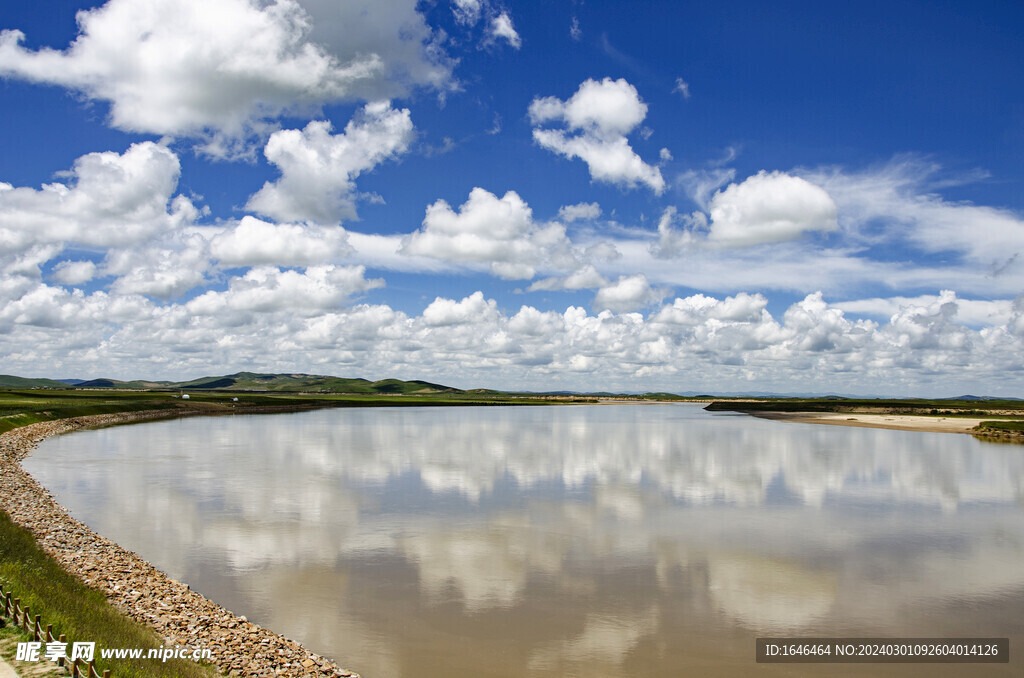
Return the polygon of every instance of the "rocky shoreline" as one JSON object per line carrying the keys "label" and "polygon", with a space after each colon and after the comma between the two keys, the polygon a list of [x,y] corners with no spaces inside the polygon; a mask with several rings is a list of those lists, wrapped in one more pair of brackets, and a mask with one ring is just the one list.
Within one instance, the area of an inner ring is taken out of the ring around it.
{"label": "rocky shoreline", "polygon": [[9,514],[13,521],[30,530],[44,550],[88,585],[104,592],[110,602],[124,614],[156,630],[167,646],[210,649],[213,655],[212,662],[223,675],[256,677],[277,676],[325,676],[358,678],[357,674],[342,669],[329,660],[311,652],[297,643],[235,615],[161,572],[134,553],[92,532],[88,527],[71,517],[35,479],[22,469],[20,462],[45,438],[75,430],[171,416],[182,416],[180,409],[102,415],[44,422],[15,429],[0,435],[0,509]]}

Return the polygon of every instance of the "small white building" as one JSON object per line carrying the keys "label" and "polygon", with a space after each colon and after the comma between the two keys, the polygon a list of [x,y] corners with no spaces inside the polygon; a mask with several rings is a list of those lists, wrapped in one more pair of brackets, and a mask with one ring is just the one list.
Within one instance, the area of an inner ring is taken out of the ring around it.
{"label": "small white building", "polygon": [[184,394],[180,397],[183,399],[188,399],[191,397],[187,394]]}

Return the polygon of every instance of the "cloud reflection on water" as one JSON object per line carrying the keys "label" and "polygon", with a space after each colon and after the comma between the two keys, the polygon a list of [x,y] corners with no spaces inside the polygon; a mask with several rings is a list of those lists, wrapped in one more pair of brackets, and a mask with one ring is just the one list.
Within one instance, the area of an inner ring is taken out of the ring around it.
{"label": "cloud reflection on water", "polygon": [[[47,441],[25,464],[76,516],[222,603],[357,667],[371,665],[389,675],[403,675],[440,627],[485,635],[489,623],[535,625],[539,609],[554,620],[540,636],[505,640],[510,669],[560,672],[571,666],[619,666],[690,627],[689,634],[798,633],[853,631],[900,634],[941,630],[933,610],[990,600],[1019,600],[1024,588],[1024,457],[1017,448],[982,444],[968,436],[799,425],[709,414],[691,406],[634,406],[333,410],[283,416],[194,419],[80,433]],[[290,600],[319,600],[324,609],[317,630],[310,629]],[[1024,629],[1024,612],[1011,617],[1014,633]]]}

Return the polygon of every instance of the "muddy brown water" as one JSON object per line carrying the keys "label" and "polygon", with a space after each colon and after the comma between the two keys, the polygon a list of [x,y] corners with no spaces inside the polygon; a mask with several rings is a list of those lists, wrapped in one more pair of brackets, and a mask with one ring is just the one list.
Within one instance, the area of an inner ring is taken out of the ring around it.
{"label": "muddy brown water", "polygon": [[[294,639],[367,677],[466,678],[518,676],[904,676],[1021,675],[1024,664],[1024,453],[1019,447],[985,443],[964,435],[818,426],[707,412],[691,404],[631,404],[546,407],[417,408],[325,410],[282,415],[182,419],[75,433],[46,440],[23,464],[74,516],[231,610]],[[821,637],[1010,637],[1011,663],[986,665],[886,664],[755,664],[755,638],[764,636]]]}

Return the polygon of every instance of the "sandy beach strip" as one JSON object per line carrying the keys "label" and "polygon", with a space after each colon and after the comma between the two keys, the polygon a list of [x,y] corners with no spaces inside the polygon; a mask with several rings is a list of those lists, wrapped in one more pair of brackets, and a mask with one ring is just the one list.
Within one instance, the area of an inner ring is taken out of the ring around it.
{"label": "sandy beach strip", "polygon": [[982,422],[992,418],[939,417],[931,416],[863,413],[850,412],[844,413],[820,412],[790,412],[748,411],[747,413],[759,418],[804,423],[930,432],[973,433],[972,429]]}

